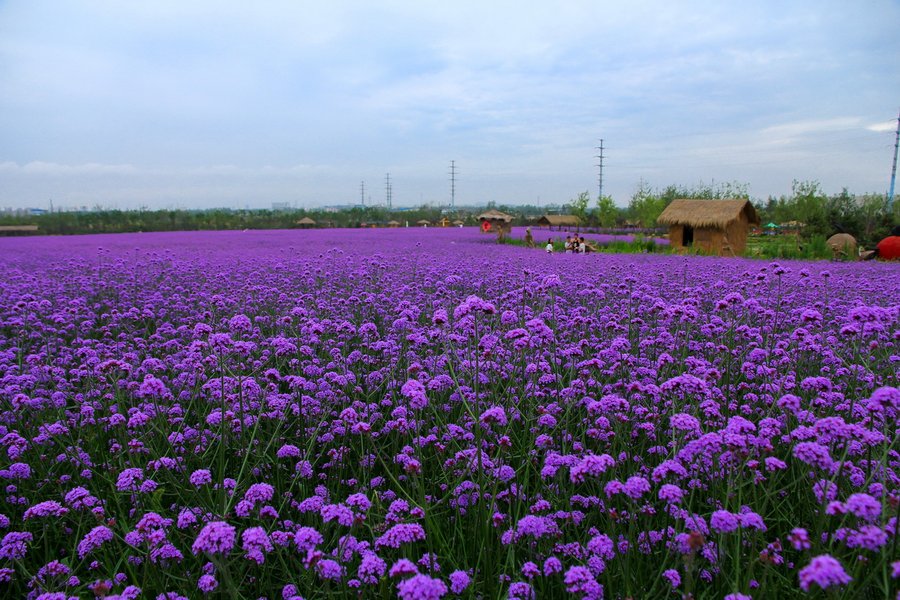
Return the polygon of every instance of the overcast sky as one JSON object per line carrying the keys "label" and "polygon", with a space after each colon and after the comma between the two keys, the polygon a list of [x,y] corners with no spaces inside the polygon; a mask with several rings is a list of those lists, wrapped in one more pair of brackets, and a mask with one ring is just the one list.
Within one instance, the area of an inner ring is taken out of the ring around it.
{"label": "overcast sky", "polygon": [[394,206],[450,203],[450,164],[456,161],[456,204],[562,203],[586,190],[598,196],[598,144],[604,144],[603,190],[624,206],[641,182],[654,188],[735,182],[748,185],[752,198],[789,194],[793,180],[818,180],[826,192],[886,192],[889,184],[896,121],[900,103],[900,2],[891,0],[853,2],[762,0],[748,2],[549,0],[268,1],[192,0],[0,0],[0,207],[97,206],[131,208],[271,207],[274,202],[305,206],[360,202],[363,181],[366,202],[384,203],[386,173],[390,173]]}

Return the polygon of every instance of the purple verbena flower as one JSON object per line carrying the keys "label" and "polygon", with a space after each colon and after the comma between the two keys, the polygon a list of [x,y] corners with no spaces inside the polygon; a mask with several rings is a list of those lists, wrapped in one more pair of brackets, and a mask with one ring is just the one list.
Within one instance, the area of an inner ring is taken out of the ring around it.
{"label": "purple verbena flower", "polygon": [[111,541],[114,537],[112,530],[105,526],[100,525],[95,527],[89,532],[84,537],[78,544],[78,556],[82,559],[89,554],[100,547],[106,542]]}
{"label": "purple verbena flower", "polygon": [[846,572],[840,562],[828,554],[814,557],[808,565],[799,571],[800,588],[807,593],[812,585],[815,584],[823,590],[832,586],[840,586],[848,584],[852,579]]}
{"label": "purple verbena flower", "polygon": [[197,469],[190,475],[189,480],[192,485],[196,487],[200,487],[204,485],[212,483],[212,477],[210,471],[206,469]]}
{"label": "purple verbena flower", "polygon": [[192,552],[196,555],[203,553],[210,554],[219,554],[226,555],[231,551],[235,544],[236,532],[235,528],[226,522],[220,521],[213,521],[206,524],[199,533],[192,546]]}
{"label": "purple verbena flower", "polygon": [[710,519],[710,528],[714,531],[721,533],[728,533],[736,530],[741,526],[739,516],[724,510],[717,510],[712,515]]}
{"label": "purple verbena flower", "polygon": [[402,600],[438,600],[448,593],[448,589],[445,583],[439,579],[432,578],[427,575],[421,574],[417,574],[408,579],[402,581],[397,585],[398,597]]}

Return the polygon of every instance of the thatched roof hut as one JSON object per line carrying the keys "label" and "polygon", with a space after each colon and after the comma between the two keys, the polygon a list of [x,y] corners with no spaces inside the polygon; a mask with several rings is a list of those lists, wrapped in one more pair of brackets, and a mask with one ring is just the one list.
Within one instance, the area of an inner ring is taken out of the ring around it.
{"label": "thatched roof hut", "polygon": [[758,225],[760,221],[754,208],[748,200],[740,199],[718,200],[676,199],[669,204],[656,221],[660,224],[669,226],[669,238],[671,247],[675,249],[693,247],[710,254],[733,255],[742,254],[745,248],[748,232],[751,225]]}
{"label": "thatched roof hut", "polygon": [[490,209],[478,216],[480,223],[482,232],[489,233],[495,233],[502,234],[511,232],[513,216],[501,212],[494,209]]}
{"label": "thatched roof hut", "polygon": [[548,227],[552,230],[555,225],[560,231],[564,227],[579,227],[581,223],[579,218],[575,215],[544,215],[537,221],[537,225],[541,227]]}
{"label": "thatched roof hut", "polygon": [[316,226],[316,221],[307,216],[297,221],[296,224],[304,228],[308,227],[312,227]]}
{"label": "thatched roof hut", "polygon": [[424,219],[420,219],[422,220],[417,221],[417,225],[421,226],[422,227],[427,227],[432,223],[429,221]]}
{"label": "thatched roof hut", "polygon": [[2,225],[0,228],[0,233],[7,234],[11,234],[32,233],[38,231],[38,225]]}
{"label": "thatched roof hut", "polygon": [[395,228],[400,226],[400,222],[399,222],[395,220],[391,220],[387,222],[387,226],[391,228]]}
{"label": "thatched roof hut", "polygon": [[457,219],[452,222],[453,225],[457,227],[461,227],[464,225],[464,221]]}

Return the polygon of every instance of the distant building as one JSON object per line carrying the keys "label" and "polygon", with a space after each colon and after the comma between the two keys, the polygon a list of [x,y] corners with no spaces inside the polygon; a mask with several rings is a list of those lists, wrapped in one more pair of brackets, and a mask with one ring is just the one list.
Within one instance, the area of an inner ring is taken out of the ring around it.
{"label": "distant building", "polygon": [[543,227],[548,227],[551,231],[555,225],[559,231],[564,227],[568,228],[580,226],[580,219],[575,215],[556,215],[544,214],[537,222],[538,226]]}
{"label": "distant building", "polygon": [[35,233],[39,230],[37,225],[0,225],[0,235],[17,235],[31,233]]}

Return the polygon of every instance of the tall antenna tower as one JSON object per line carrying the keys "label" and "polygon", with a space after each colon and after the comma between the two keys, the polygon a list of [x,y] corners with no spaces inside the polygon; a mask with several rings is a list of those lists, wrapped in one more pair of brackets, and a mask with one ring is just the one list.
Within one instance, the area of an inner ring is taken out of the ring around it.
{"label": "tall antenna tower", "polygon": [[598,185],[598,199],[603,197],[603,161],[605,157],[603,151],[604,153],[604,141],[601,137],[599,146],[595,148],[599,151],[599,154],[594,157],[600,160],[596,166],[600,167],[599,168]]}
{"label": "tall antenna tower", "polygon": [[895,183],[898,158],[898,147],[900,147],[900,114],[898,114],[896,134],[895,135],[895,142],[891,176],[890,187],[887,204],[888,212],[892,213]]}
{"label": "tall antenna tower", "polygon": [[365,206],[365,181],[362,181],[361,184],[360,188],[361,192],[360,198],[361,202],[361,205]]}
{"label": "tall antenna tower", "polygon": [[451,209],[455,207],[455,182],[457,171],[455,164],[455,160],[451,160],[450,170],[451,194]]}
{"label": "tall antenna tower", "polygon": [[387,208],[390,210],[392,207],[392,187],[390,179],[390,175],[388,172],[386,175],[386,196]]}

